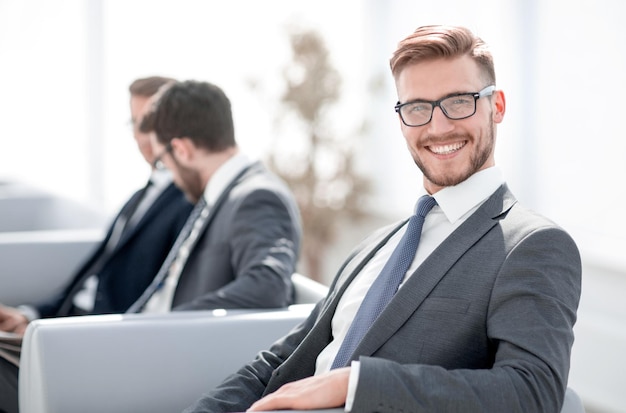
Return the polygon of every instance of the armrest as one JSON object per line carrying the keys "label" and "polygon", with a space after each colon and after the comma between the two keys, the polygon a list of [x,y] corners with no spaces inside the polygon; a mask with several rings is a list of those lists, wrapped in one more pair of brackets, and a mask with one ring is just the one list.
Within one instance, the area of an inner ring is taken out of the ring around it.
{"label": "armrest", "polygon": [[74,317],[55,319],[35,320],[29,325],[23,341],[19,381],[20,413],[147,412],[176,412],[182,410],[248,361],[308,316],[313,305],[299,305],[286,310],[268,311],[222,310],[172,313],[163,315],[136,314]]}
{"label": "armrest", "polygon": [[[564,404],[562,408],[560,413],[585,413],[585,409],[582,401],[578,395],[576,391],[568,387],[565,394]],[[343,413],[345,410],[342,408],[334,408],[336,409],[306,410],[287,410],[275,411],[259,412],[262,413]]]}
{"label": "armrest", "polygon": [[327,286],[309,278],[299,273],[294,273],[291,277],[295,291],[295,304],[307,304],[316,303],[325,298],[328,292],[328,286]]}
{"label": "armrest", "polygon": [[[179,412],[244,364],[307,317],[313,305],[297,305],[285,310],[256,312],[251,310],[182,312],[159,315],[136,314],[74,317],[33,321],[29,326],[23,340],[19,382],[20,413],[94,413]],[[576,392],[568,387],[562,413],[584,412],[584,407]],[[343,408],[309,411],[281,411],[281,413],[341,413]]]}
{"label": "armrest", "polygon": [[306,410],[284,410],[276,411],[258,412],[261,413],[343,413],[345,412],[344,408],[336,408],[332,409],[328,409]]}
{"label": "armrest", "polygon": [[560,413],[585,413],[584,405],[581,399],[576,391],[572,388],[568,387],[565,394],[563,406]]}

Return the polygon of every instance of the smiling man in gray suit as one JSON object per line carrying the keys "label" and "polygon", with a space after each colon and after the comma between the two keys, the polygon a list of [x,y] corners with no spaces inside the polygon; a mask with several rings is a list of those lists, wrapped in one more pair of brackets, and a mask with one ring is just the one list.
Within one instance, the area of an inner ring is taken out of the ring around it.
{"label": "smiling man in gray suit", "polygon": [[567,384],[574,325],[581,289],[581,263],[577,247],[567,233],[547,219],[519,205],[494,163],[496,128],[505,115],[505,94],[496,88],[492,57],[483,41],[462,27],[429,26],[420,28],[401,42],[390,60],[399,100],[395,110],[410,153],[422,172],[424,189],[414,191],[432,196],[437,204],[426,214],[420,242],[414,251],[395,294],[343,360],[344,342],[351,342],[370,296],[377,294],[378,279],[386,275],[386,262],[392,262],[407,226],[402,223],[377,231],[351,254],[336,276],[328,295],[302,324],[189,408],[185,412],[214,412],[340,407],[356,412],[559,412]]}

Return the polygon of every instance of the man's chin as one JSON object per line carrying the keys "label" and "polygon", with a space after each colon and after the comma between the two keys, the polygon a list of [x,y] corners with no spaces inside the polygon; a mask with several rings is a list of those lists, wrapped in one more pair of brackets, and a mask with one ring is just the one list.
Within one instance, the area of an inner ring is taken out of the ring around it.
{"label": "man's chin", "polygon": [[443,173],[439,174],[423,173],[428,181],[435,186],[443,188],[457,185],[469,178],[473,174],[469,173],[461,174],[457,174]]}

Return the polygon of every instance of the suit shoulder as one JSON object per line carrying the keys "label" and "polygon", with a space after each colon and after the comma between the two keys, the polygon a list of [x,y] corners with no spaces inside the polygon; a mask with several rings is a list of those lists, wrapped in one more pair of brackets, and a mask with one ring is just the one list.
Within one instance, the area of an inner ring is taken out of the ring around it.
{"label": "suit shoulder", "polygon": [[534,210],[524,206],[519,203],[515,203],[510,209],[504,217],[499,221],[499,225],[502,229],[503,233],[510,237],[514,237],[519,239],[523,239],[539,233],[549,233],[551,238],[560,242],[569,242],[575,245],[573,237],[561,226],[551,219]]}
{"label": "suit shoulder", "polygon": [[229,197],[231,200],[248,198],[251,196],[255,198],[275,197],[282,200],[282,202],[293,207],[296,203],[295,197],[292,192],[287,183],[260,163],[254,163],[246,173],[232,189]]}
{"label": "suit shoulder", "polygon": [[563,228],[554,221],[544,215],[517,202],[511,207],[503,221],[504,221],[513,225],[522,225],[539,228],[554,228],[563,230]]}

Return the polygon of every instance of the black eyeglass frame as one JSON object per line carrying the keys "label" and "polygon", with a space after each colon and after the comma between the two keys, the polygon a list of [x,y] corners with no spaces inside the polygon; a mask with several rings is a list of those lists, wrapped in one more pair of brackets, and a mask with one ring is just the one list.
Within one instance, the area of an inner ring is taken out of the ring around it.
{"label": "black eyeglass frame", "polygon": [[[454,94],[448,95],[436,101],[430,101],[421,99],[417,99],[403,103],[398,102],[394,107],[396,113],[398,113],[403,123],[409,127],[416,127],[423,126],[429,123],[432,119],[435,107],[439,107],[444,115],[449,119],[454,120],[459,120],[468,118],[474,115],[477,109],[477,100],[484,97],[493,95],[496,89],[495,85],[490,85],[477,92],[456,93]],[[460,96],[465,96],[465,95],[474,97],[474,111],[469,115],[461,117],[453,117],[448,114],[443,106],[441,106],[441,102],[453,97]],[[418,124],[410,124],[405,121],[401,111],[402,107],[417,103],[426,103],[431,105],[431,109],[430,116],[426,122]]]}
{"label": "black eyeglass frame", "polygon": [[159,169],[160,170],[165,169],[165,166],[162,160],[165,155],[172,152],[172,146],[171,142],[170,142],[166,144],[164,149],[159,155],[155,157],[153,162],[152,165],[155,169]]}

